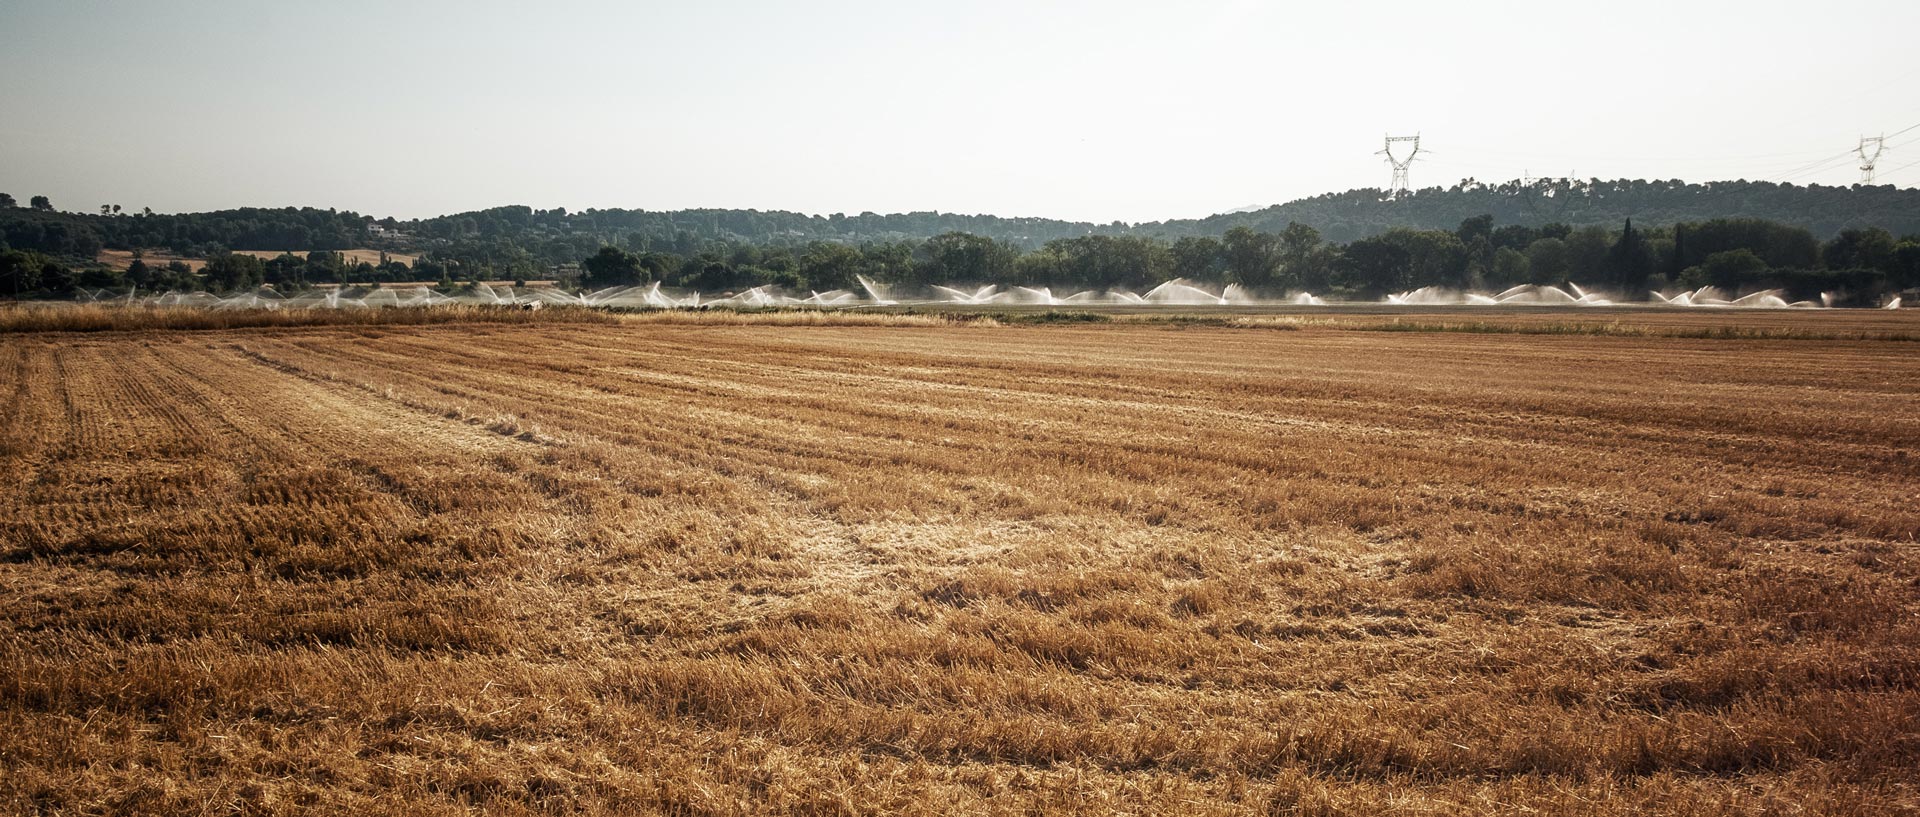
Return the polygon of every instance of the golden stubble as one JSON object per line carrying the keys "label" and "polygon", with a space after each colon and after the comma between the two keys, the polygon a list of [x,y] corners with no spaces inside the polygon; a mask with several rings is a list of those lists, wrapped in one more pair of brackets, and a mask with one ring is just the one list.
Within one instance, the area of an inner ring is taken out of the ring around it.
{"label": "golden stubble", "polygon": [[1920,361],[1904,341],[1378,331],[1315,324],[1284,332],[1198,325],[999,326],[914,316],[756,319],[737,315],[325,327],[0,336],[0,810],[15,812],[695,813],[822,812],[1473,814],[1899,813],[1919,806],[1908,776],[1920,758],[1920,632],[1916,626]]}

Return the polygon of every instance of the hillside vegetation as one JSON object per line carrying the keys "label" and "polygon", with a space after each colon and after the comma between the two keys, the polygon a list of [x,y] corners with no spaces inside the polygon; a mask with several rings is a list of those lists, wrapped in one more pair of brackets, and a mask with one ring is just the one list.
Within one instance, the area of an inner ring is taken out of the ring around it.
{"label": "hillside vegetation", "polygon": [[[0,210],[0,238],[15,248],[86,257],[101,248],[169,247],[176,250],[335,251],[386,244],[388,249],[425,251],[467,239],[495,240],[534,251],[554,241],[574,246],[557,258],[575,260],[603,244],[644,246],[688,252],[687,240],[792,245],[818,240],[854,243],[924,239],[950,232],[968,233],[1032,250],[1051,240],[1095,234],[1157,237],[1218,236],[1236,225],[1277,233],[1293,222],[1312,227],[1330,240],[1345,243],[1393,228],[1450,229],[1473,216],[1491,215],[1497,223],[1538,227],[1549,223],[1614,226],[1631,217],[1649,225],[1728,218],[1755,218],[1805,228],[1823,240],[1846,228],[1878,227],[1896,235],[1920,233],[1920,189],[1877,186],[1836,187],[1739,181],[1701,183],[1596,179],[1462,184],[1422,189],[1394,200],[1372,187],[1326,194],[1259,209],[1194,219],[1129,224],[931,212],[812,215],[782,211],[712,209],[664,211],[614,209],[548,210],[509,206],[409,221],[312,208],[248,208],[204,213],[104,215],[14,207]],[[384,238],[375,228],[400,234]]]}
{"label": "hillside vegetation", "polygon": [[[1425,286],[1497,291],[1519,284],[1600,286],[1619,299],[1644,300],[1650,291],[1694,290],[1710,285],[1732,294],[1780,288],[1789,299],[1870,307],[1920,285],[1920,190],[1861,186],[1841,188],[1738,182],[1593,182],[1469,183],[1387,199],[1377,189],[1331,194],[1260,210],[1187,221],[1108,225],[933,213],[812,216],[781,212],[492,209],[409,222],[314,209],[252,209],[200,214],[83,215],[28,208],[0,208],[0,297],[70,297],[141,290],[243,290],[266,283],[284,291],[334,283],[511,281],[554,278],[589,288],[653,283],[717,294],[768,285],[792,292],[858,290],[861,278],[924,293],[937,284],[1144,290],[1175,277],[1278,295],[1303,292],[1364,300]],[[115,254],[153,251],[153,260],[96,261],[103,248]]]}

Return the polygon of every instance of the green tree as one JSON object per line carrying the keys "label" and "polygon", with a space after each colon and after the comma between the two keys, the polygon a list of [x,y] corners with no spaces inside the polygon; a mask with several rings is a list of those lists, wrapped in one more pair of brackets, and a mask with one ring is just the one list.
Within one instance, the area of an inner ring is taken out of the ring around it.
{"label": "green tree", "polygon": [[915,253],[915,277],[924,284],[982,284],[1009,280],[1019,253],[1012,245],[986,237],[960,232],[949,232],[934,236],[919,246]]}
{"label": "green tree", "polygon": [[1503,289],[1526,282],[1530,279],[1529,260],[1527,255],[1510,247],[1501,247],[1495,251],[1486,276],[1488,287],[1495,289]]}
{"label": "green tree", "polygon": [[1051,241],[1035,254],[1037,259],[1020,266],[1017,280],[1022,283],[1065,288],[1117,288],[1138,289],[1164,279],[1172,266],[1172,256],[1167,246],[1156,241],[1130,236],[1090,235]]}
{"label": "green tree", "polygon": [[1228,282],[1251,288],[1265,288],[1275,285],[1280,262],[1278,238],[1272,234],[1255,231],[1243,225],[1228,230],[1222,238],[1222,252]]}
{"label": "green tree", "polygon": [[1066,271],[1067,262],[1054,242],[1050,242],[1047,246],[1021,255],[1015,262],[1014,282],[1021,285],[1036,286],[1050,286],[1063,284],[1070,280],[1070,274]]}
{"label": "green tree", "polygon": [[1898,246],[1892,235],[1882,228],[1872,228],[1843,230],[1823,248],[1822,255],[1827,268],[1836,270],[1851,269],[1871,269],[1887,273],[1896,272],[1896,254]]}
{"label": "green tree", "polygon": [[897,241],[871,242],[861,246],[863,272],[877,282],[886,283],[905,282],[913,280],[915,273],[915,256],[918,246],[914,241]]}
{"label": "green tree", "polygon": [[41,285],[41,269],[43,261],[37,254],[19,250],[0,251],[0,292],[10,297],[17,297],[23,293],[31,292]]}
{"label": "green tree", "polygon": [[38,275],[40,289],[61,295],[72,294],[77,283],[77,278],[69,267],[51,258],[39,256],[40,267]]}
{"label": "green tree", "polygon": [[264,262],[252,255],[225,253],[210,258],[204,268],[208,287],[216,291],[232,291],[257,287],[264,281]]}
{"label": "green tree", "polygon": [[[309,261],[284,251],[282,254],[264,262],[264,273],[265,281],[279,287],[284,286],[297,289],[304,289],[308,281],[307,271]],[[337,283],[338,279],[326,279]]]}
{"label": "green tree", "polygon": [[683,259],[671,253],[649,251],[641,255],[641,264],[646,281],[664,281],[672,271],[679,268]]}
{"label": "green tree", "polygon": [[1308,225],[1297,222],[1290,222],[1280,234],[1278,251],[1280,267],[1279,280],[1290,289],[1301,289],[1309,291],[1324,290],[1331,282],[1334,254],[1326,247],[1318,230]]}
{"label": "green tree", "polygon": [[1895,271],[1890,277],[1890,282],[1897,290],[1920,286],[1920,241],[1909,238],[1900,242],[1895,251]]}
{"label": "green tree", "polygon": [[1188,236],[1177,239],[1170,248],[1171,272],[1174,277],[1203,281],[1215,281],[1221,278],[1225,269],[1221,241],[1210,237]]}
{"label": "green tree", "polygon": [[1470,278],[1470,251],[1455,234],[1438,230],[1413,230],[1396,228],[1386,232],[1383,237],[1401,242],[1408,250],[1413,263],[1411,283],[1416,286],[1437,285],[1458,288],[1467,287]]}
{"label": "green tree", "polygon": [[81,270],[77,277],[77,282],[80,286],[90,289],[116,289],[123,285],[124,279],[119,271],[100,265],[92,265]]}
{"label": "green tree", "polygon": [[0,193],[0,209],[12,209],[17,207],[17,200],[10,194],[4,193]]}
{"label": "green tree", "polygon": [[1475,238],[1484,238],[1491,242],[1494,231],[1493,227],[1494,217],[1490,214],[1483,214],[1463,220],[1460,224],[1455,233],[1462,243],[1470,245]]}
{"label": "green tree", "polygon": [[742,289],[751,283],[751,277],[733,267],[717,256],[710,254],[703,254],[687,260],[681,271],[682,285],[706,292],[721,292]]}
{"label": "green tree", "polygon": [[798,258],[798,271],[808,287],[818,290],[853,289],[858,287],[857,275],[863,270],[862,255],[858,249],[840,243],[828,242],[812,242],[805,247]]}
{"label": "green tree", "polygon": [[354,276],[356,268],[349,265],[344,255],[334,252],[322,250],[315,250],[308,253],[304,261],[303,269],[294,275],[298,280],[325,283],[348,283],[357,280],[367,281],[371,276]]}
{"label": "green tree", "polygon": [[43,195],[37,195],[30,198],[30,208],[37,211],[52,211],[53,207],[48,197]]}
{"label": "green tree", "polygon": [[1820,263],[1820,244],[1808,229],[1755,218],[1723,218],[1697,223],[1679,223],[1673,227],[1675,247],[1670,269],[1687,269],[1701,264],[1705,258],[1716,253],[1743,248],[1751,251],[1773,268],[1813,268]]}
{"label": "green tree", "polygon": [[1351,242],[1343,249],[1337,269],[1337,278],[1342,285],[1373,297],[1386,293],[1406,289],[1411,277],[1411,258],[1406,248],[1392,241],[1374,237]]}
{"label": "green tree", "polygon": [[163,286],[168,289],[176,289],[187,290],[199,288],[201,280],[185,262],[178,260],[173,260],[168,262],[165,268],[164,284],[157,283],[156,286]]}
{"label": "green tree", "polygon": [[1597,225],[1577,229],[1565,239],[1568,265],[1568,281],[1589,285],[1605,281],[1607,272],[1607,259],[1613,243],[1610,231]]}
{"label": "green tree", "polygon": [[614,246],[602,246],[596,253],[580,262],[584,277],[583,284],[592,289],[616,286],[629,286],[645,283],[647,279],[645,271],[638,256]]}
{"label": "green tree", "polygon": [[1606,274],[1604,278],[1607,282],[1637,296],[1646,285],[1656,266],[1653,250],[1641,233],[1634,228],[1632,221],[1628,219],[1620,236],[1609,249],[1605,264]]}
{"label": "green tree", "polygon": [[1508,248],[1523,252],[1534,241],[1541,237],[1538,231],[1533,228],[1522,225],[1508,225],[1497,228],[1493,231],[1491,239],[1494,248]]}
{"label": "green tree", "polygon": [[1566,282],[1569,274],[1569,258],[1566,242],[1559,238],[1539,238],[1529,245],[1526,252],[1528,271],[1528,282],[1538,285],[1556,285]]}
{"label": "green tree", "polygon": [[1683,272],[1680,281],[1682,286],[1691,289],[1709,285],[1730,291],[1736,291],[1760,278],[1769,268],[1766,261],[1749,249],[1742,248],[1715,253],[1707,257],[1702,263]]}
{"label": "green tree", "polygon": [[1459,288],[1467,283],[1467,253],[1459,238],[1451,232],[1395,227],[1376,236],[1351,242],[1342,254],[1345,275],[1351,285],[1374,295],[1432,285]]}

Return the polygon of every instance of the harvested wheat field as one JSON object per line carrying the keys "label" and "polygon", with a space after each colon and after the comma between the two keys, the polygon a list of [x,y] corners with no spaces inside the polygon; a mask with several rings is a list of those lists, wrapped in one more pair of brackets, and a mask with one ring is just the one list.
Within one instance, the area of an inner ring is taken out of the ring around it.
{"label": "harvested wheat field", "polygon": [[1035,327],[908,318],[891,325],[756,325],[752,320],[295,327],[0,335],[0,810],[9,813],[695,813],[1884,814],[1920,811],[1920,343],[1896,339],[1672,337],[1131,324]]}
{"label": "harvested wheat field", "polygon": [[[197,272],[205,267],[206,259],[181,256],[163,248],[144,249],[140,257],[143,263],[154,266],[164,266],[171,261],[182,261],[192,270]],[[123,271],[128,270],[136,256],[132,250],[101,249],[96,255],[95,261],[111,269]]]}

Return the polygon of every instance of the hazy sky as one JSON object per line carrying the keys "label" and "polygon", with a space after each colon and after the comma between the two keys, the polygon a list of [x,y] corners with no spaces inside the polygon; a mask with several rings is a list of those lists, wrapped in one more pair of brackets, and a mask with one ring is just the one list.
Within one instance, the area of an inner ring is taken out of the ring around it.
{"label": "hazy sky", "polygon": [[[1385,133],[1425,135],[1415,186],[1545,175],[1851,183],[1859,171],[1837,157],[1860,137],[1920,125],[1920,2],[1424,2],[708,2],[316,3],[0,0],[0,192],[49,195],[60,209],[94,209],[104,202],[169,211],[308,204],[406,218],[493,206],[782,209],[816,213],[928,210],[1131,222],[1186,217],[1388,182],[1389,171],[1376,152]],[[1882,181],[1920,185],[1920,127],[1889,139]]]}

